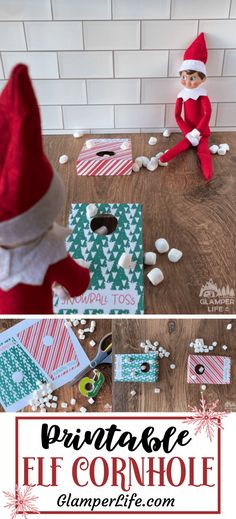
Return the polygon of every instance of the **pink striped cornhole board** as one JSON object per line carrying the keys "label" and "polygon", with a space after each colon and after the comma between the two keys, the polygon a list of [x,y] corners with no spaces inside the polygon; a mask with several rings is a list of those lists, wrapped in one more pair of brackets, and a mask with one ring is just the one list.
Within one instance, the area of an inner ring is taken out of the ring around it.
{"label": "pink striped cornhole board", "polygon": [[[132,172],[132,154],[131,139],[91,139],[92,146],[91,148],[87,148],[85,143],[77,159],[76,166],[77,174],[81,176],[117,176],[130,175]],[[113,152],[115,155],[103,157],[96,154],[102,152],[102,153],[109,152]],[[121,145],[125,143],[127,145],[127,149],[122,149]]]}
{"label": "pink striped cornhole board", "polygon": [[[217,355],[189,355],[188,360],[187,379],[188,383],[203,384],[229,384],[230,382],[231,361],[230,357],[221,356]],[[196,366],[204,366],[204,372],[200,374],[196,372]]]}
{"label": "pink striped cornhole board", "polygon": [[[49,376],[53,380],[65,374],[79,366],[80,364],[68,331],[62,320],[47,320],[45,319],[33,325],[18,333],[18,337],[23,345],[37,362]],[[51,341],[52,344],[48,346],[44,344]]]}

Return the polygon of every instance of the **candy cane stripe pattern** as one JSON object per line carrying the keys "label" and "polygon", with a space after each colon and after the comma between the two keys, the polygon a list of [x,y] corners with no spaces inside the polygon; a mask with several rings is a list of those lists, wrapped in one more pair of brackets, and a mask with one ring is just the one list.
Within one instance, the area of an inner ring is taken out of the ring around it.
{"label": "candy cane stripe pattern", "polygon": [[62,320],[41,320],[41,321],[29,327],[17,335],[24,346],[36,361],[49,376],[53,380],[62,375],[63,370],[60,370],[60,373],[56,374],[55,371],[59,368],[64,367],[64,373],[70,371],[80,364],[75,351],[67,329]]}
{"label": "candy cane stripe pattern", "polygon": [[[117,176],[130,175],[132,172],[132,151],[130,139],[91,139],[89,142],[91,147],[88,148],[86,142],[84,145],[77,160],[76,166],[77,174],[81,176]],[[99,156],[98,153],[105,154]],[[113,153],[115,155],[109,155],[109,153]],[[125,149],[120,146],[124,145]]]}
{"label": "candy cane stripe pattern", "polygon": [[[188,383],[203,384],[230,384],[231,358],[217,355],[210,355],[212,356],[204,355],[189,355],[188,360],[188,368],[187,379]],[[203,371],[204,372],[200,373],[196,370],[198,366],[203,366]]]}

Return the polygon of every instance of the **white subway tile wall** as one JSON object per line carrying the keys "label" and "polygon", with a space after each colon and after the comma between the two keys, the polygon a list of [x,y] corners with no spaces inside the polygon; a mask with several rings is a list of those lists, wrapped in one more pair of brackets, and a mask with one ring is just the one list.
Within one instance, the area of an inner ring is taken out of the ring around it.
{"label": "white subway tile wall", "polygon": [[0,89],[2,89],[14,65],[22,61],[28,65],[40,106],[44,133],[68,133],[80,129],[90,133],[122,133],[163,131],[164,126],[177,131],[174,115],[174,105],[177,93],[181,88],[178,77],[178,69],[185,49],[200,32],[204,31],[209,52],[207,67],[208,77],[206,85],[212,104],[211,130],[236,130],[236,0],[60,0],[0,0]]}

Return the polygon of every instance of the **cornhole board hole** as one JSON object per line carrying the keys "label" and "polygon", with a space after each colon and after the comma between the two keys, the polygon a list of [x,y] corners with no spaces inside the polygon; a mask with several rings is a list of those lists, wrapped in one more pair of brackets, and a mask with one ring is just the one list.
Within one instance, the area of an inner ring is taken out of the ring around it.
{"label": "cornhole board hole", "polygon": [[[85,141],[76,163],[77,174],[83,176],[117,176],[130,175],[132,172],[132,148],[130,139],[92,139],[88,141],[91,147],[88,148]],[[122,149],[122,144],[126,149]]]}
{"label": "cornhole board hole", "polygon": [[[98,211],[96,217],[89,219],[86,215],[87,204],[72,204],[69,220],[69,225],[73,233],[68,237],[67,242],[68,251],[75,260],[81,258],[89,262],[91,278],[89,289],[82,296],[64,301],[55,296],[54,301],[54,309],[55,313],[106,314],[141,314],[144,310],[143,263],[142,238],[142,215],[141,204],[110,204],[96,204]],[[132,264],[129,270],[118,267],[118,261],[123,252],[128,252],[132,257]],[[107,227],[109,234],[99,236],[95,231],[102,227]]]}

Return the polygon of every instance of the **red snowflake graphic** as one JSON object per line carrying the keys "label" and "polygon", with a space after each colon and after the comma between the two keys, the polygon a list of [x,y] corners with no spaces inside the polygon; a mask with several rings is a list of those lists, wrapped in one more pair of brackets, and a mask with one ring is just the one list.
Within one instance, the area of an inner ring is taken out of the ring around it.
{"label": "red snowflake graphic", "polygon": [[207,404],[201,391],[200,408],[199,410],[195,405],[194,407],[190,406],[189,407],[194,414],[194,415],[187,418],[183,423],[191,423],[195,425],[195,434],[204,431],[206,432],[208,438],[212,441],[216,429],[224,429],[220,420],[224,417],[229,413],[216,411],[215,410],[218,404],[219,400],[216,401],[210,404]]}
{"label": "red snowflake graphic", "polygon": [[28,514],[29,512],[40,513],[36,507],[34,502],[39,498],[31,494],[32,490],[32,486],[28,486],[21,490],[20,487],[16,487],[16,493],[7,492],[3,491],[3,493],[8,500],[7,504],[3,506],[9,509],[11,513],[10,519],[15,519],[19,513],[21,514],[23,519],[27,519]]}

